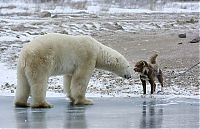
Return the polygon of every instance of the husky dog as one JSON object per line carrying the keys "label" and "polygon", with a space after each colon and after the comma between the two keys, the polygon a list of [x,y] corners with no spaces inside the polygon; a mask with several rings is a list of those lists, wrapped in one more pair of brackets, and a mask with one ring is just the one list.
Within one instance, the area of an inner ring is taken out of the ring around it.
{"label": "husky dog", "polygon": [[157,62],[156,64],[156,59],[158,55],[159,54],[154,54],[154,55],[150,57],[149,63],[147,63],[147,61],[142,60],[137,62],[135,65],[134,70],[134,71],[139,73],[140,75],[140,79],[142,83],[143,89],[143,94],[146,95],[146,81],[148,81],[150,83],[151,87],[151,94],[154,94],[156,88],[155,79],[157,78],[159,82],[161,85],[161,91],[163,91],[163,76],[162,72],[158,67]]}

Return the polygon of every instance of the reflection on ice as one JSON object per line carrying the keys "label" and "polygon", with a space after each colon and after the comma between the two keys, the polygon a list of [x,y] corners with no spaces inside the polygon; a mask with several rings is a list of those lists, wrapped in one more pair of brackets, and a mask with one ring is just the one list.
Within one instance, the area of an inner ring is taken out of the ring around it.
{"label": "reflection on ice", "polygon": [[163,110],[162,106],[161,108],[154,107],[157,105],[155,100],[153,100],[149,102],[147,101],[143,101],[142,115],[140,124],[140,128],[162,128],[163,114]]}
{"label": "reflection on ice", "polygon": [[[183,103],[187,100],[189,102],[198,102],[198,100],[192,99],[189,100],[182,98],[175,98],[170,100],[160,99],[154,99],[140,98],[134,97],[136,98],[98,98],[94,98],[96,103],[91,106],[72,106],[69,102],[62,98],[53,98],[49,100],[54,103],[55,107],[51,109],[42,109],[20,108],[15,108],[14,110],[10,110],[11,106],[7,104],[4,104],[3,107],[10,107],[5,109],[3,113],[9,114],[3,117],[8,119],[2,119],[4,123],[0,122],[1,126],[5,128],[11,127],[24,128],[66,128],[197,128],[199,121],[199,104],[189,104]],[[174,101],[178,103],[175,105],[161,106],[163,105],[158,106],[158,104],[167,104]],[[4,103],[7,98],[1,98]],[[9,120],[8,116],[13,116]],[[179,99],[182,102],[178,102]],[[9,125],[7,122],[10,121]]]}

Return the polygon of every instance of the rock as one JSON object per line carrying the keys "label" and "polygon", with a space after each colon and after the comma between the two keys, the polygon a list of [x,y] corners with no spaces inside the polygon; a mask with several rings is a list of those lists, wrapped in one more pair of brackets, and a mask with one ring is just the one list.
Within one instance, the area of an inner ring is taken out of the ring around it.
{"label": "rock", "polygon": [[36,29],[36,27],[30,26],[25,26],[22,24],[18,24],[20,25],[15,25],[11,27],[11,30],[14,31],[25,31],[33,29]]}
{"label": "rock", "polygon": [[193,18],[191,18],[191,19],[186,21],[186,23],[192,23],[193,24],[198,22],[199,21]]}
{"label": "rock", "polygon": [[13,26],[12,25],[11,30],[16,31],[25,31],[26,29],[24,25],[23,24],[19,24],[21,25]]}
{"label": "rock", "polygon": [[51,17],[51,13],[47,11],[44,11],[39,14],[39,15],[41,18],[50,17]]}
{"label": "rock", "polygon": [[155,26],[155,27],[160,29],[162,27],[160,26],[159,25],[155,23],[151,23],[150,25]]}
{"label": "rock", "polygon": [[18,36],[17,34],[16,38],[20,38],[19,34]]}
{"label": "rock", "polygon": [[10,5],[6,6],[1,6],[0,9],[13,9],[18,8],[14,5]]}
{"label": "rock", "polygon": [[10,88],[10,84],[6,82],[5,85],[6,88]]}
{"label": "rock", "polygon": [[8,48],[3,46],[1,47],[0,48],[0,52],[4,51]]}
{"label": "rock", "polygon": [[40,36],[41,35],[47,34],[47,32],[40,32]]}
{"label": "rock", "polygon": [[114,23],[104,23],[103,26],[104,27],[107,29],[112,30],[123,30],[123,27],[119,24],[116,22]]}
{"label": "rock", "polygon": [[11,93],[14,93],[14,90],[12,88]]}
{"label": "rock", "polygon": [[56,14],[52,16],[50,17],[52,18],[58,18],[58,15]]}
{"label": "rock", "polygon": [[99,17],[95,14],[91,14],[90,17],[93,18],[97,18]]}
{"label": "rock", "polygon": [[182,34],[179,34],[178,37],[181,38],[186,38],[186,33]]}
{"label": "rock", "polygon": [[114,24],[116,29],[119,30],[123,30],[123,27],[119,24],[116,22]]}
{"label": "rock", "polygon": [[70,34],[65,30],[61,30],[60,33],[63,34]]}
{"label": "rock", "polygon": [[195,38],[188,43],[198,43],[200,41],[200,37],[197,37]]}

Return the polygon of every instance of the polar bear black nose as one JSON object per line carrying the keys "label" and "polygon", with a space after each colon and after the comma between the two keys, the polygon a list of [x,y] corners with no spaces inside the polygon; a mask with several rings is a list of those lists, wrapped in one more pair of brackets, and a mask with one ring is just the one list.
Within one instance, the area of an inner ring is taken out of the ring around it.
{"label": "polar bear black nose", "polygon": [[124,75],[124,78],[129,79],[131,78],[131,75]]}

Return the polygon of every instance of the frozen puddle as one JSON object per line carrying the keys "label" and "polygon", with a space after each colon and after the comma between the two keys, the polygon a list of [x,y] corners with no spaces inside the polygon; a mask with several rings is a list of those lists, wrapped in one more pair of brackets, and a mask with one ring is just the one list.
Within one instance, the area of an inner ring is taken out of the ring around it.
{"label": "frozen puddle", "polygon": [[72,106],[69,101],[64,98],[48,98],[49,102],[54,105],[54,108],[48,109],[15,108],[13,105],[13,97],[0,97],[0,101],[4,104],[0,106],[0,128],[88,128],[86,129],[95,128],[199,128],[199,100],[197,99],[174,98],[168,99],[156,98],[142,98],[138,97],[124,98],[91,98],[95,105],[85,106]]}

